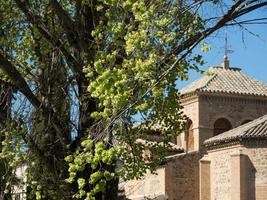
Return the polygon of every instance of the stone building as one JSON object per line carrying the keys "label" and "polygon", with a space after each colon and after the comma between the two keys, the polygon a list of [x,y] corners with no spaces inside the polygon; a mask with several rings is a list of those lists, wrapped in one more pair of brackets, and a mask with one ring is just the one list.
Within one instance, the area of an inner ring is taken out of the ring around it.
{"label": "stone building", "polygon": [[27,166],[25,164],[21,164],[15,171],[15,177],[19,179],[19,183],[13,186],[12,189],[12,200],[26,200],[26,189],[27,191],[26,184],[27,180],[26,179],[26,175],[25,177]]}
{"label": "stone building", "polygon": [[222,200],[228,199],[249,200],[267,200],[267,115],[264,116],[253,121],[211,138],[205,141],[204,144],[207,149],[207,154],[200,161],[200,199],[211,200],[211,199]]}
{"label": "stone building", "polygon": [[[147,174],[142,180],[136,181],[130,181],[126,183],[125,188],[126,196],[130,199],[141,199],[150,198],[174,200],[253,200],[263,200],[262,196],[266,195],[267,173],[261,168],[267,169],[266,143],[260,143],[263,138],[267,138],[267,131],[266,127],[262,127],[262,133],[260,128],[254,130],[253,133],[260,137],[255,138],[249,136],[248,141],[253,139],[253,143],[233,145],[225,136],[225,134],[231,138],[242,128],[255,125],[260,121],[267,118],[259,118],[260,117],[267,114],[267,85],[252,78],[243,73],[241,69],[229,67],[229,62],[226,56],[221,66],[210,67],[207,74],[200,78],[181,90],[181,102],[184,107],[184,112],[188,118],[187,129],[177,137],[177,145],[185,152],[170,156],[166,159],[169,161],[158,169],[158,175]],[[260,173],[253,178],[246,178],[254,175],[252,173],[243,171],[250,170],[252,166]],[[216,138],[220,138],[220,142],[228,142],[228,146],[223,147],[217,144]],[[246,181],[246,186],[242,186],[241,179]],[[236,141],[241,141],[238,136]],[[234,182],[239,179],[239,184]]]}

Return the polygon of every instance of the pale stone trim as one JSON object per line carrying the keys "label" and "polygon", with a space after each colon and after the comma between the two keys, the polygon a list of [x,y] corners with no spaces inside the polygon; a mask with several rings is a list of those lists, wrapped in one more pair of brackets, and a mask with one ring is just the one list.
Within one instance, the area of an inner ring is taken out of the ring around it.
{"label": "pale stone trim", "polygon": [[246,95],[235,95],[221,92],[219,93],[213,93],[203,92],[199,92],[198,94],[200,98],[200,100],[210,100],[220,102],[235,102],[247,104],[248,103],[253,103],[253,105],[256,101],[259,104],[266,104],[266,96],[262,96]]}
{"label": "pale stone trim", "polygon": [[239,142],[230,142],[232,143],[227,143],[211,147],[208,148],[207,151],[209,153],[221,151],[225,150],[232,149],[239,147],[245,147]]}
{"label": "pale stone trim", "polygon": [[242,150],[240,149],[239,149],[229,156],[231,156],[231,200],[248,200],[247,197],[248,196],[247,191],[246,171],[247,164],[246,159],[247,161],[247,155],[243,154]]}
{"label": "pale stone trim", "polygon": [[248,147],[252,145],[257,146],[264,145],[262,146],[267,145],[267,141],[266,138],[249,138],[241,140],[240,140],[224,143],[216,145],[206,147],[207,151],[207,152],[211,153],[210,152],[222,151],[222,150],[234,148],[239,147]]}
{"label": "pale stone trim", "polygon": [[210,200],[211,196],[211,187],[210,168],[210,164],[211,162],[208,156],[206,155],[199,161],[200,169],[199,167],[200,181],[200,186],[199,184],[200,190],[200,200]]}

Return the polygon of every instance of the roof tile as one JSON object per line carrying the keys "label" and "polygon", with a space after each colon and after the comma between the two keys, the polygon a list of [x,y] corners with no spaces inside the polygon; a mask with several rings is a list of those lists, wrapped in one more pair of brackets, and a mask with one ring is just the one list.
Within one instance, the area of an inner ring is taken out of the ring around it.
{"label": "roof tile", "polygon": [[181,90],[182,95],[193,93],[201,92],[218,93],[225,93],[234,94],[247,95],[262,96],[267,97],[267,85],[259,81],[244,74],[240,69],[236,68],[232,68],[226,69],[219,67],[212,67],[208,70],[208,74],[195,81],[186,87]]}

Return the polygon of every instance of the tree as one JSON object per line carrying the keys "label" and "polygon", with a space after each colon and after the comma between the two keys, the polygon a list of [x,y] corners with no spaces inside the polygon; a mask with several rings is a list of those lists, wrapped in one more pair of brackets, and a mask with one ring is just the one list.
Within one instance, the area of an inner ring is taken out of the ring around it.
{"label": "tree", "polygon": [[[10,108],[12,89],[6,81],[1,81],[0,84],[0,114],[1,112],[0,121],[0,128],[1,132],[3,132],[7,126],[7,123],[10,118]],[[0,157],[0,178],[1,176],[0,183],[0,198],[5,200],[6,199],[10,198],[10,190],[7,190],[10,188],[10,184],[7,183],[15,182],[14,179],[16,179],[12,170],[12,167],[8,165],[8,161],[4,158]],[[2,142],[5,140],[4,135],[0,134],[0,142],[1,140],[0,147],[0,153],[2,150]]]}
{"label": "tree", "polygon": [[[142,0],[83,0],[69,1],[45,0],[41,1],[21,0],[4,0],[0,6],[0,35],[0,67],[3,76],[9,85],[15,87],[13,113],[8,123],[10,128],[5,134],[3,156],[7,152],[13,152],[10,162],[15,168],[22,159],[28,163],[28,197],[39,199],[116,199],[117,176],[129,179],[142,176],[147,169],[154,170],[164,157],[168,145],[168,141],[183,129],[184,117],[178,102],[179,96],[175,83],[176,79],[186,79],[189,69],[197,69],[203,62],[201,56],[194,54],[192,50],[207,37],[224,26],[237,21],[243,15],[267,5],[267,1],[252,1],[246,0],[230,1],[228,6],[221,1],[198,1],[156,0],[152,1]],[[150,139],[146,129],[157,122],[162,128],[161,141],[146,146],[137,142],[137,139]],[[213,16],[203,12],[204,8],[209,9],[221,8],[221,14]],[[139,126],[135,126],[135,115],[142,115],[143,121]],[[146,157],[142,156],[145,148],[149,148],[152,156]],[[202,49],[207,51],[207,46],[202,43]],[[118,160],[122,163],[118,168]]]}

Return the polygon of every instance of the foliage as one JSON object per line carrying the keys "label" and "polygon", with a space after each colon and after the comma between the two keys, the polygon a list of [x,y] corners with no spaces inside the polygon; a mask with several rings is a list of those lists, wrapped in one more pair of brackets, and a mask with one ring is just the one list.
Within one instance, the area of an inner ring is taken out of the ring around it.
{"label": "foliage", "polygon": [[[99,142],[94,145],[93,140],[87,139],[81,143],[82,151],[78,151],[72,156],[71,154],[64,159],[69,163],[69,169],[68,169],[70,176],[66,181],[69,183],[77,182],[79,190],[80,191],[72,196],[77,199],[81,199],[92,200],[96,194],[104,190],[107,184],[114,178],[115,174],[113,171],[109,171],[105,166],[115,165],[118,159],[122,152],[122,149],[118,147],[113,147],[107,148],[103,142]],[[91,172],[87,179],[84,177],[76,178],[79,177],[79,172],[87,170],[89,172],[88,167]],[[86,187],[93,188],[90,190],[85,190]],[[93,146],[94,150],[93,156],[91,150]]]}
{"label": "foliage", "polygon": [[[154,171],[167,155],[169,144],[183,129],[185,120],[179,100],[180,96],[176,87],[176,80],[186,80],[190,69],[199,70],[198,66],[205,64],[201,56],[194,53],[193,49],[200,44],[202,51],[209,51],[211,47],[202,40],[228,23],[249,12],[266,5],[266,1],[233,1],[227,9],[221,9],[222,1],[134,0],[84,0],[68,1],[46,0],[40,1],[2,0],[0,6],[0,79],[9,86],[1,90],[5,93],[12,91],[13,97],[7,100],[5,107],[12,109],[12,114],[0,121],[9,121],[10,125],[5,124],[6,129],[0,133],[5,136],[2,142],[1,155],[14,169],[23,161],[27,166],[28,199],[116,199],[118,178],[130,179],[143,177],[147,170]],[[208,16],[202,11],[207,7],[221,10],[222,16]],[[160,127],[160,135],[156,142],[151,142],[151,130],[155,126]],[[142,118],[138,124],[136,118]]]}
{"label": "foliage", "polygon": [[[21,150],[23,147],[23,141],[21,137],[21,134],[25,133],[25,130],[21,127],[17,127],[12,123],[8,123],[5,129],[2,133],[2,138],[4,138],[4,140],[2,140],[0,158],[0,172],[1,182],[0,187],[2,191],[1,192],[0,197],[3,199],[7,199],[11,198],[12,191],[12,187],[15,186],[22,184],[22,180],[21,180],[16,176],[16,172],[17,168],[21,167],[24,161],[26,156],[25,152]],[[12,130],[12,132],[9,131]]]}

